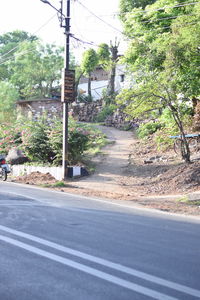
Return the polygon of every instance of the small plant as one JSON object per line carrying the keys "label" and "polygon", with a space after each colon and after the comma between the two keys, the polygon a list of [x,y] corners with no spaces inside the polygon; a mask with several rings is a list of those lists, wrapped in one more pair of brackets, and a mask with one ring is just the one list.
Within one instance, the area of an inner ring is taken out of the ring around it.
{"label": "small plant", "polygon": [[137,130],[138,137],[140,138],[144,138],[150,135],[151,135],[157,131],[157,130],[162,128],[162,124],[158,122],[154,122],[152,121],[141,125],[140,126]]}
{"label": "small plant", "polygon": [[105,121],[107,117],[113,114],[113,113],[116,109],[116,105],[112,104],[105,106],[104,107],[100,113],[96,116],[95,121],[97,122],[101,122]]}
{"label": "small plant", "polygon": [[43,162],[51,162],[52,160],[53,153],[49,143],[49,140],[47,128],[48,128],[46,120],[42,118],[36,122],[32,121],[29,126],[25,128],[22,132],[22,144],[21,146],[28,158],[29,157],[32,161]]}
{"label": "small plant", "polygon": [[51,186],[54,187],[66,187],[67,186],[66,183],[63,182],[63,181],[59,181],[55,183]]}

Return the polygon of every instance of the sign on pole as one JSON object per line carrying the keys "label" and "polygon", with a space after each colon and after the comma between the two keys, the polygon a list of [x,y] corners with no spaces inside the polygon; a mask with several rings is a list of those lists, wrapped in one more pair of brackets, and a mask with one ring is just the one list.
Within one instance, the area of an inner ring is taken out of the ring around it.
{"label": "sign on pole", "polygon": [[62,82],[61,100],[61,102],[73,102],[75,99],[75,71],[73,70],[68,70],[64,69],[63,71]]}

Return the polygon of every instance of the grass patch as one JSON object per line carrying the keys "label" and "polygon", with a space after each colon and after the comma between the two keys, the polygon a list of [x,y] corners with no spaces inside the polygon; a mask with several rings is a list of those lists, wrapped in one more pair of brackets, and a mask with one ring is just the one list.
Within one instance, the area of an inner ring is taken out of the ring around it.
{"label": "grass patch", "polygon": [[46,188],[53,187],[51,188],[62,187],[68,187],[68,185],[62,181],[58,181],[58,182],[51,184],[41,184],[42,187],[48,187]]}
{"label": "grass patch", "polygon": [[177,201],[183,203],[188,203],[189,201],[189,199],[187,195],[185,196],[184,196],[178,199]]}
{"label": "grass patch", "polygon": [[187,204],[192,206],[192,205],[196,206],[200,206],[200,200],[189,200],[189,198],[186,194],[186,196],[184,196],[178,199],[177,201],[181,203]]}

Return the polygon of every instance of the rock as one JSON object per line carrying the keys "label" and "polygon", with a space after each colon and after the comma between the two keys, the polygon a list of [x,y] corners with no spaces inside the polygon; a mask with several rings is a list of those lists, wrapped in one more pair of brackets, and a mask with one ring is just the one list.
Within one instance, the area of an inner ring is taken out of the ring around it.
{"label": "rock", "polygon": [[144,164],[150,164],[154,162],[151,160],[144,160]]}
{"label": "rock", "polygon": [[11,149],[10,149],[6,158],[6,161],[12,165],[17,164],[22,164],[28,161],[29,159],[23,154],[22,150],[21,150],[17,148],[13,148]]}

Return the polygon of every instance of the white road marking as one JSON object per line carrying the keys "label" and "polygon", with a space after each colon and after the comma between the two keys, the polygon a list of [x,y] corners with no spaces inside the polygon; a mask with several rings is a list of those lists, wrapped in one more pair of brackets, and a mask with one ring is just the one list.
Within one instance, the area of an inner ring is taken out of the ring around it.
{"label": "white road marking", "polygon": [[0,235],[0,240],[21,248],[38,255],[52,260],[68,266],[86,273],[104,280],[123,287],[131,290],[138,293],[145,295],[154,299],[163,300],[178,300],[178,299],[153,290],[134,283],[109,274],[87,266],[83,264],[78,263],[72,260],[59,256],[43,250],[30,245],[26,244],[14,239],[4,236]]}
{"label": "white road marking", "polygon": [[4,231],[5,232],[10,233],[23,238],[33,241],[38,243],[52,248],[65,253],[73,255],[104,266],[111,268],[115,270],[120,271],[133,276],[164,286],[184,293],[200,298],[200,291],[168,280],[136,270],[104,259],[75,250],[44,239],[16,230],[0,225],[0,230]]}

